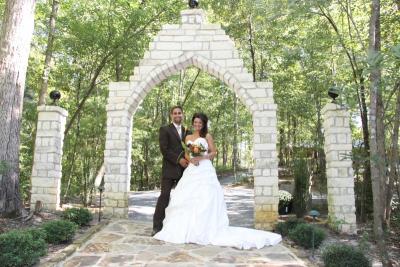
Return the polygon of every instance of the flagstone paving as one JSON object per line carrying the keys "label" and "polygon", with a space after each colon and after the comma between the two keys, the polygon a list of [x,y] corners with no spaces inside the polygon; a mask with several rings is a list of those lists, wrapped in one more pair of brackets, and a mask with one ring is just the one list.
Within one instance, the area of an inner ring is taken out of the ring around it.
{"label": "flagstone paving", "polygon": [[[177,245],[155,240],[150,235],[152,228],[152,218],[159,191],[148,191],[144,192],[132,192],[129,201],[129,220],[115,220],[97,233],[77,251],[57,266],[73,267],[78,266],[158,266],[162,267],[167,266],[206,266],[210,267],[217,266],[269,266],[273,267],[278,266],[306,266],[304,262],[299,259],[287,248],[280,244],[273,247],[266,247],[262,249],[240,250],[234,248],[188,244]],[[230,187],[228,182],[220,181],[224,186],[225,199],[227,204],[229,217],[231,225],[236,226],[253,227],[254,223],[253,218],[254,199],[253,190],[242,187]]]}
{"label": "flagstone paving", "polygon": [[153,239],[150,235],[152,228],[150,222],[140,222],[132,220],[115,220],[93,236],[90,240],[71,256],[57,266],[67,267],[86,266],[178,266],[263,266],[305,266],[305,264],[286,248],[282,245],[278,245],[273,247],[266,247],[262,249],[242,250],[227,247],[207,246],[203,246],[192,244],[187,244],[177,245],[164,242]]}

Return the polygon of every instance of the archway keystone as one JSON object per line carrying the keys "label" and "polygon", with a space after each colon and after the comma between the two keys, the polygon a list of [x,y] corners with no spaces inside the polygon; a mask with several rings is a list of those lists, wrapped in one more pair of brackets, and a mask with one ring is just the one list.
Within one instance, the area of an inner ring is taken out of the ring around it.
{"label": "archway keystone", "polygon": [[107,131],[105,157],[105,214],[115,217],[126,217],[128,213],[127,195],[130,187],[131,163],[132,117],[138,107],[151,89],[169,77],[190,66],[194,66],[221,80],[232,89],[252,114],[254,133],[254,156],[255,164],[254,168],[255,188],[255,227],[261,229],[270,229],[272,224],[276,222],[278,214],[278,165],[276,144],[277,140],[276,120],[276,106],[273,99],[272,82],[253,82],[252,77],[246,69],[232,40],[225,33],[218,24],[208,24],[203,9],[193,9],[181,11],[181,24],[164,25],[159,33],[149,45],[149,49],[145,54],[128,82],[116,82],[110,84],[107,108]]}

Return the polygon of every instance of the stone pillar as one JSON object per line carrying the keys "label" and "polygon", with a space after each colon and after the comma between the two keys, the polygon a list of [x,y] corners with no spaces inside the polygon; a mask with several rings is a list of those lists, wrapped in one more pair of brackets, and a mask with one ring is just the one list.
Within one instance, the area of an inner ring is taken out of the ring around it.
{"label": "stone pillar", "polygon": [[354,181],[352,165],[352,161],[350,156],[352,151],[352,143],[350,125],[349,126],[350,115],[348,111],[339,105],[333,103],[329,103],[324,107],[322,111],[324,122],[323,126],[324,128],[325,143],[324,148],[326,156],[327,186],[328,200],[328,208],[330,225],[342,232],[347,233],[355,233],[356,229],[355,203],[354,190]]}
{"label": "stone pillar", "polygon": [[104,156],[105,171],[104,182],[105,189],[104,198],[104,214],[106,217],[127,218],[128,214],[128,193],[130,189],[131,169],[130,170],[131,160],[132,132],[132,116],[123,104],[119,104],[120,100],[124,96],[117,96],[129,89],[129,83],[112,83],[110,86],[110,93],[107,108],[107,129],[106,142]]}
{"label": "stone pillar", "polygon": [[277,123],[276,112],[276,105],[271,103],[269,104],[258,104],[260,110],[254,112],[253,115],[254,137],[254,154],[255,164],[253,172],[254,176],[255,210],[255,228],[267,230],[271,230],[276,223],[278,218],[278,206],[279,198],[278,189],[278,163],[276,143],[277,139],[277,131],[276,127]]}
{"label": "stone pillar", "polygon": [[62,164],[61,164],[64,134],[66,120],[68,113],[65,109],[57,106],[38,106],[38,117],[37,130],[35,144],[34,158],[31,182],[32,183],[31,194],[31,209],[33,209],[37,201],[41,201],[45,210],[54,211],[60,206],[60,196],[61,178],[62,174],[61,170]]}
{"label": "stone pillar", "polygon": [[207,23],[206,16],[203,10],[201,9],[187,9],[189,10],[185,10],[181,11],[181,23],[184,24],[200,24]]}

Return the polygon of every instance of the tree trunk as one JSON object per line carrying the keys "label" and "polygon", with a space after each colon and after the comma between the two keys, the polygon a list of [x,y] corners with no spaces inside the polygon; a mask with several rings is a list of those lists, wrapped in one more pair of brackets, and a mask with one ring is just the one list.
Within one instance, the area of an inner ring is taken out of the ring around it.
{"label": "tree trunk", "polygon": [[233,140],[233,150],[232,161],[233,171],[235,182],[237,182],[237,175],[238,155],[238,110],[238,100],[235,94],[234,97],[234,121]]}
{"label": "tree trunk", "polygon": [[23,98],[28,60],[34,24],[34,18],[35,0],[10,0],[6,2],[1,28],[0,41],[0,121],[2,125],[0,128],[0,162],[8,167],[0,173],[0,217],[7,216],[13,216],[22,213],[22,203],[19,191],[19,159],[20,129],[22,113]]}
{"label": "tree trunk", "polygon": [[222,162],[223,160],[222,164],[224,168],[227,166],[227,151],[228,153],[227,143],[224,138],[222,141],[223,142],[222,145]]}
{"label": "tree trunk", "polygon": [[50,70],[50,65],[53,51],[53,47],[55,31],[55,25],[58,13],[59,5],[59,1],[57,0],[53,0],[52,6],[52,10],[50,16],[49,23],[49,27],[48,40],[45,55],[45,60],[43,72],[42,76],[42,80],[41,87],[39,95],[39,100],[38,105],[45,105],[46,103],[46,98],[48,86],[48,82]]}
{"label": "tree trunk", "polygon": [[[377,241],[382,263],[384,267],[389,266],[389,260],[385,242],[385,238],[383,228],[384,214],[383,214],[386,196],[385,193],[385,179],[386,175],[385,168],[385,146],[384,123],[384,109],[382,99],[382,93],[380,88],[381,78],[381,72],[379,63],[374,63],[369,67],[371,68],[370,79],[371,84],[370,93],[370,144],[371,148],[370,153],[372,187],[373,195],[373,204],[374,210],[373,214],[374,220],[374,234]],[[380,34],[380,0],[371,0],[371,13],[369,33],[369,53],[374,58],[378,57],[381,49]]]}
{"label": "tree trunk", "polygon": [[369,127],[368,124],[368,112],[366,103],[365,88],[364,79],[363,77],[360,78],[359,95],[359,106],[362,125],[363,138],[364,146],[363,152],[364,162],[363,181],[362,186],[362,200],[361,205],[360,218],[361,222],[366,222],[368,214],[372,214],[373,210],[372,207],[373,207],[371,174],[370,157]]}
{"label": "tree trunk", "polygon": [[122,80],[122,65],[120,61],[120,55],[119,51],[116,51],[115,60],[115,70],[116,82],[118,82]]}
{"label": "tree trunk", "polygon": [[399,163],[399,158],[398,147],[399,137],[400,115],[400,80],[395,84],[395,88],[397,88],[396,108],[393,125],[393,132],[391,140],[390,159],[389,164],[390,168],[389,175],[389,182],[386,189],[387,193],[386,202],[385,225],[386,223],[387,228],[390,228],[391,205],[393,194],[394,183],[399,173],[398,165]]}
{"label": "tree trunk", "polygon": [[148,167],[149,159],[149,154],[148,141],[146,140],[144,140],[144,148],[143,146],[144,152],[144,161],[143,166],[145,181],[145,185],[147,190],[149,190],[149,180],[150,182],[149,175]]}
{"label": "tree trunk", "polygon": [[250,15],[249,20],[249,43],[251,56],[252,62],[252,70],[253,82],[256,82],[256,68],[255,53],[255,49],[253,43],[253,36],[252,19]]}

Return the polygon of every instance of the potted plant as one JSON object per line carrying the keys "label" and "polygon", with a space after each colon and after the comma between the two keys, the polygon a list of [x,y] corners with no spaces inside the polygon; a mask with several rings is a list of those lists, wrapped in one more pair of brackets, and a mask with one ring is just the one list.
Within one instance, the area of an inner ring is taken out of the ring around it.
{"label": "potted plant", "polygon": [[283,190],[279,190],[279,198],[278,211],[280,215],[288,214],[290,212],[291,208],[292,201],[293,199],[292,194],[291,194],[287,191]]}

